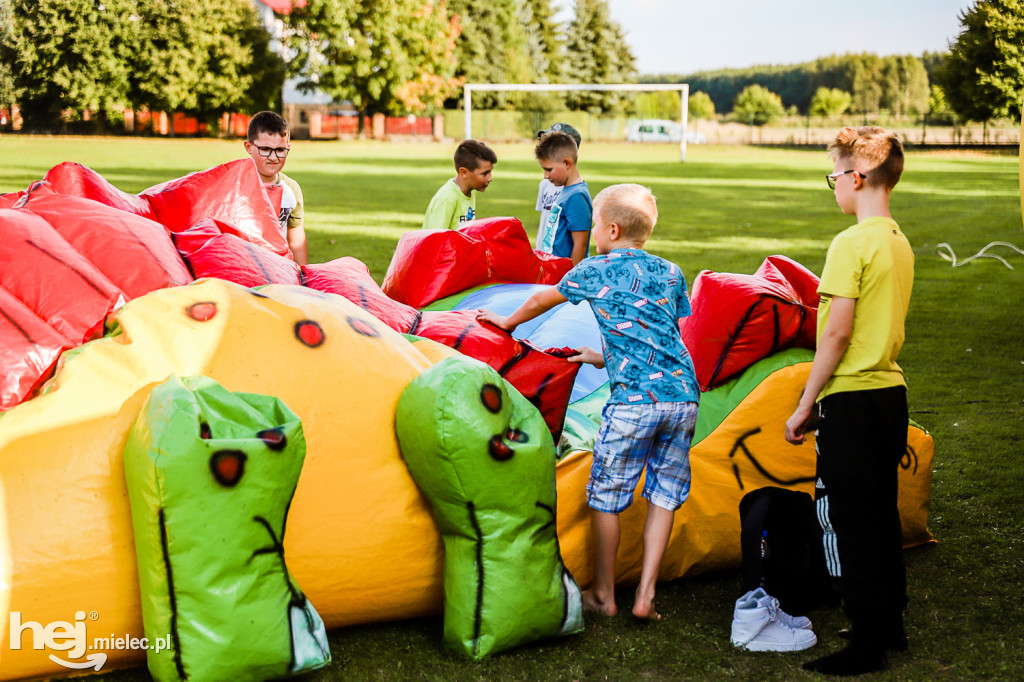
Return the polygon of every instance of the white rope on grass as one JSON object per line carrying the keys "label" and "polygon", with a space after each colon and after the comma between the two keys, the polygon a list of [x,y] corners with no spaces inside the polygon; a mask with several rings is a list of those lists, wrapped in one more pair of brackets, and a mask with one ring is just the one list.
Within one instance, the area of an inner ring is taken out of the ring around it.
{"label": "white rope on grass", "polygon": [[[947,243],[942,243],[938,244],[938,255],[944,259],[952,262],[952,267],[959,267],[979,257],[994,258],[1000,261],[1010,269],[1014,269],[1012,265],[999,255],[987,253],[988,249],[995,246],[1006,246],[1018,252],[1019,254],[1024,255],[1024,250],[1007,242],[995,241],[988,244],[977,253],[963,260],[958,262],[955,254],[951,246]],[[948,250],[948,254],[943,251],[943,247]]]}

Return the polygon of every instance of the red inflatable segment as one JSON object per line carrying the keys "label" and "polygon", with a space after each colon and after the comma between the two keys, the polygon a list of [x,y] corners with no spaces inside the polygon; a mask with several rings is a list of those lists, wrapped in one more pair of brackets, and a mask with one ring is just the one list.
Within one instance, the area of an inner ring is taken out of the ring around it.
{"label": "red inflatable segment", "polygon": [[22,198],[26,194],[25,190],[24,191],[16,192],[4,194],[0,194],[0,209],[9,208],[13,208]]}
{"label": "red inflatable segment", "polygon": [[416,323],[420,315],[419,311],[412,307],[393,300],[386,295],[370,274],[366,265],[357,259],[350,257],[343,257],[327,263],[302,266],[305,285],[318,291],[340,295],[369,312],[393,329],[399,332],[408,333]]}
{"label": "red inflatable segment", "polygon": [[496,370],[540,410],[556,443],[561,433],[573,384],[580,366],[565,359],[566,355],[560,351],[554,354],[543,351],[525,341],[516,340],[508,333],[491,325],[483,325],[476,320],[475,311],[428,311],[422,313],[418,323],[409,333],[439,342],[487,364]]}
{"label": "red inflatable segment", "polygon": [[292,259],[276,212],[252,159],[246,158],[231,162],[160,184],[143,191],[140,195],[148,200],[158,221],[173,232],[183,232],[205,218],[234,225],[247,240],[282,256]]}
{"label": "red inflatable segment", "polygon": [[0,231],[3,235],[0,245],[0,284],[51,326],[76,345],[100,336],[106,316],[125,302],[125,297],[119,288],[56,232],[44,219],[25,210],[0,209]]}
{"label": "red inflatable segment", "polygon": [[83,165],[71,162],[64,162],[52,168],[44,178],[57,193],[90,199],[111,207],[150,219],[155,219],[154,213],[149,203],[145,198],[125,192],[115,187],[98,173]]}
{"label": "red inflatable segment", "polygon": [[30,397],[51,375],[61,352],[77,345],[50,326],[3,286],[0,286],[0,411],[8,410]]}
{"label": "red inflatable segment", "polygon": [[816,331],[817,313],[820,297],[817,292],[820,281],[819,277],[799,263],[785,256],[774,255],[767,258],[754,274],[776,282],[787,283],[792,286],[807,312],[793,345],[814,350],[816,346]]}
{"label": "red inflatable segment", "polygon": [[193,280],[177,253],[169,235],[161,224],[143,217],[107,206],[92,200],[57,194],[45,181],[33,184],[19,210],[27,210],[43,218],[69,243],[113,282],[130,298],[136,298],[157,289],[186,284]]}
{"label": "red inflatable segment", "polygon": [[[805,342],[809,330],[811,341],[810,348],[814,347],[815,310],[804,303],[800,293],[807,295],[810,283],[805,274],[814,275],[789,259],[773,261],[769,258],[754,275],[747,275],[702,271],[694,282],[691,294],[692,315],[681,322],[680,327],[683,340],[691,355],[700,389],[706,391],[725,382],[762,358],[782,350]],[[787,272],[798,276],[800,291],[787,277]]]}
{"label": "red inflatable segment", "polygon": [[554,257],[533,250],[521,222],[517,218],[502,217],[471,221],[458,230],[423,230],[406,232],[400,238],[383,283],[383,290],[390,298],[420,309],[439,299],[482,284],[502,282],[555,284],[571,267],[571,259]]}
{"label": "red inflatable segment", "polygon": [[273,283],[296,285],[301,284],[301,271],[294,261],[262,248],[231,232],[233,228],[211,219],[204,219],[188,230],[173,234],[174,242],[182,258],[195,278],[210,277],[227,280],[248,287],[260,286]]}

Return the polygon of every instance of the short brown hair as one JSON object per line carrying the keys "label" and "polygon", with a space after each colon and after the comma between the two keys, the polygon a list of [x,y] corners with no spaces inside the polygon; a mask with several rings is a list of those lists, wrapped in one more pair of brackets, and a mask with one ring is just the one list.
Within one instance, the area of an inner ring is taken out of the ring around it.
{"label": "short brown hair", "polygon": [[534,149],[537,160],[559,161],[565,158],[570,158],[575,164],[578,160],[578,147],[575,141],[569,134],[558,131],[552,131],[542,135],[539,142]]}
{"label": "short brown hair", "polygon": [[480,166],[482,161],[487,161],[493,164],[497,163],[497,157],[494,151],[484,143],[473,139],[465,139],[457,148],[454,155],[454,163],[456,171],[460,168],[465,168],[470,171],[474,171]]}
{"label": "short brown hair", "polygon": [[289,136],[289,127],[287,121],[281,116],[275,112],[269,111],[261,111],[253,116],[249,123],[247,134],[247,138],[249,142],[253,142],[261,133],[274,134],[285,136]]}
{"label": "short brown hair", "polygon": [[615,223],[619,227],[621,236],[631,240],[646,241],[652,233],[658,217],[656,198],[648,188],[638,184],[627,183],[608,186],[596,195],[593,201],[594,212],[599,214],[605,224]]}
{"label": "short brown hair", "polygon": [[856,169],[865,174],[865,182],[874,185],[883,185],[891,190],[899,182],[904,166],[904,155],[902,143],[896,134],[879,126],[862,126],[854,128],[848,127],[841,129],[835,139],[827,148],[834,161],[851,158],[855,163],[867,167]]}

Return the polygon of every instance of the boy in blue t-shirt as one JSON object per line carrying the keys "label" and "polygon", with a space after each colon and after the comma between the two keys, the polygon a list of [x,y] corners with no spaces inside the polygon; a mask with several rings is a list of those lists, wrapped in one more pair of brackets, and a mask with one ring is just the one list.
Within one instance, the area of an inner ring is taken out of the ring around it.
{"label": "boy in blue t-shirt", "polygon": [[553,131],[542,135],[535,149],[535,155],[544,173],[544,178],[557,187],[562,188],[548,214],[546,224],[541,226],[538,237],[538,250],[558,256],[571,258],[575,266],[588,255],[592,215],[592,202],[586,182],[581,179],[578,167],[578,147],[573,137],[562,131]]}
{"label": "boy in blue t-shirt", "polygon": [[672,527],[675,512],[688,497],[690,485],[689,447],[695,427],[699,390],[690,356],[680,336],[679,320],[690,314],[684,275],[678,266],[643,250],[658,216],[655,199],[648,189],[633,183],[606,187],[594,201],[594,237],[599,255],[580,262],[556,285],[537,292],[507,318],[483,309],[476,316],[509,331],[565,301],[590,303],[602,333],[603,353],[584,346],[570,360],[608,367],[611,394],[602,414],[587,491],[594,547],[594,582],[584,594],[584,607],[611,616],[618,613],[614,598],[615,559],[619,540],[619,514],[630,506],[641,472],[647,471],[642,495],[648,500],[642,569],[632,613],[641,619],[660,620],[654,606],[655,585]]}

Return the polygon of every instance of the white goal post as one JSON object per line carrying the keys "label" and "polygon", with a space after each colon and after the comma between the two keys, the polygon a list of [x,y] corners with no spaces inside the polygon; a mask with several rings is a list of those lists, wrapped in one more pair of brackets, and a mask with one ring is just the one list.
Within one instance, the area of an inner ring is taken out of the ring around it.
{"label": "white goal post", "polygon": [[498,84],[485,83],[481,84],[467,84],[463,85],[464,93],[465,138],[472,138],[472,91],[500,91],[531,92],[556,91],[679,91],[681,100],[680,123],[682,127],[680,143],[680,161],[684,163],[686,154],[686,135],[688,112],[688,84]]}

